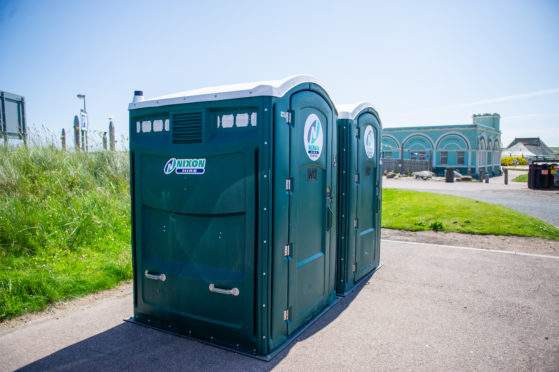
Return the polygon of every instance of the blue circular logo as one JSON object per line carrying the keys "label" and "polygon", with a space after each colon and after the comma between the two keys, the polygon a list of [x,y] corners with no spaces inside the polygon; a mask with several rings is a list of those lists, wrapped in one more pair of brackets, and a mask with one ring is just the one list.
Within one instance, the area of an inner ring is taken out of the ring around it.
{"label": "blue circular logo", "polygon": [[323,146],[323,131],[322,126],[320,120],[316,114],[310,114],[307,118],[305,122],[304,131],[304,140],[305,150],[309,158],[313,161],[319,160],[322,150]]}

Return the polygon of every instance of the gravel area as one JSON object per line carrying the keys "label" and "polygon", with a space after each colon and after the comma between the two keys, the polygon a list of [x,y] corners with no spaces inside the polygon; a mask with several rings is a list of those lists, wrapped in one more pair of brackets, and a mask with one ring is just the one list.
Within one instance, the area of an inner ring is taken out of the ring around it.
{"label": "gravel area", "polygon": [[479,235],[450,232],[420,231],[416,232],[392,229],[382,229],[382,239],[395,241],[418,242],[441,245],[467,247],[484,249],[509,251],[536,254],[559,256],[559,241],[539,238],[495,235]]}

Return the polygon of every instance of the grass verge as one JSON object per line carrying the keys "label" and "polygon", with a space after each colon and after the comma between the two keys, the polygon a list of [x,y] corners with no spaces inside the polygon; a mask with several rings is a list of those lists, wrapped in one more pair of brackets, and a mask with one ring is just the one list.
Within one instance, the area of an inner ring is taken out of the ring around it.
{"label": "grass verge", "polygon": [[49,304],[111,287],[132,277],[130,250],[130,223],[128,181],[128,153],[79,153],[65,152],[47,147],[21,148],[11,150],[0,149],[0,321],[28,312],[42,310]]}
{"label": "grass verge", "polygon": [[518,176],[513,179],[512,178],[512,182],[524,182],[524,183],[528,182],[528,176],[527,174],[523,174]]}
{"label": "grass verge", "polygon": [[415,231],[423,230],[450,231],[478,234],[509,235],[539,237],[554,240],[559,240],[559,229],[543,221],[505,207],[466,198],[440,194],[394,189],[383,189],[382,227]]}

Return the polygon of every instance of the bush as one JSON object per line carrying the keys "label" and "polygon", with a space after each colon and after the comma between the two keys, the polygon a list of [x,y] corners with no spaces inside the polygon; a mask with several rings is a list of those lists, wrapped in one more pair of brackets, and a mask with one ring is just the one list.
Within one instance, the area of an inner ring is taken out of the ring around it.
{"label": "bush", "polygon": [[514,161],[514,159],[517,159],[518,161],[518,165],[527,165],[528,163],[526,159],[521,157],[505,157],[501,158],[501,164],[502,166],[513,165]]}

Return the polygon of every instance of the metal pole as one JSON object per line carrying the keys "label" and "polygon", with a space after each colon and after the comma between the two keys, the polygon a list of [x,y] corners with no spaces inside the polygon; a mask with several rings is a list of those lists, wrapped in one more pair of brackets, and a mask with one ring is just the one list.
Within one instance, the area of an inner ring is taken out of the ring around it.
{"label": "metal pole", "polygon": [[4,141],[4,145],[7,147],[8,146],[7,131],[6,115],[5,110],[5,96],[4,92],[0,92],[1,107],[1,122],[0,129],[2,132],[3,137]]}
{"label": "metal pole", "polygon": [[27,131],[26,120],[25,105],[25,101],[24,97],[22,97],[21,102],[21,115],[22,119],[21,126],[21,133],[23,138],[24,146],[27,146]]}
{"label": "metal pole", "polygon": [[86,122],[85,141],[85,147],[87,153],[88,151],[88,132],[89,120],[86,109],[86,99],[85,95],[83,95],[84,107],[84,113],[86,116]]}
{"label": "metal pole", "polygon": [[504,184],[507,185],[508,185],[509,179],[508,168],[505,168],[504,171]]}
{"label": "metal pole", "polygon": [[82,128],[81,133],[81,139],[82,147],[81,145],[82,151],[87,151],[86,147],[85,149],[84,146],[85,142],[86,144],[85,139],[85,132]]}
{"label": "metal pole", "polygon": [[66,140],[65,129],[63,128],[61,132],[61,139],[62,149],[65,150],[66,150]]}
{"label": "metal pole", "polygon": [[[88,131],[89,121],[87,116],[86,105],[86,98],[85,94],[77,94],[77,98],[82,99],[83,99],[84,109],[83,107],[83,112],[86,119],[87,120],[86,125],[85,131],[84,130],[80,128],[82,139],[82,150],[85,143],[85,151],[88,151]],[[84,131],[85,132],[85,136],[84,133]]]}

